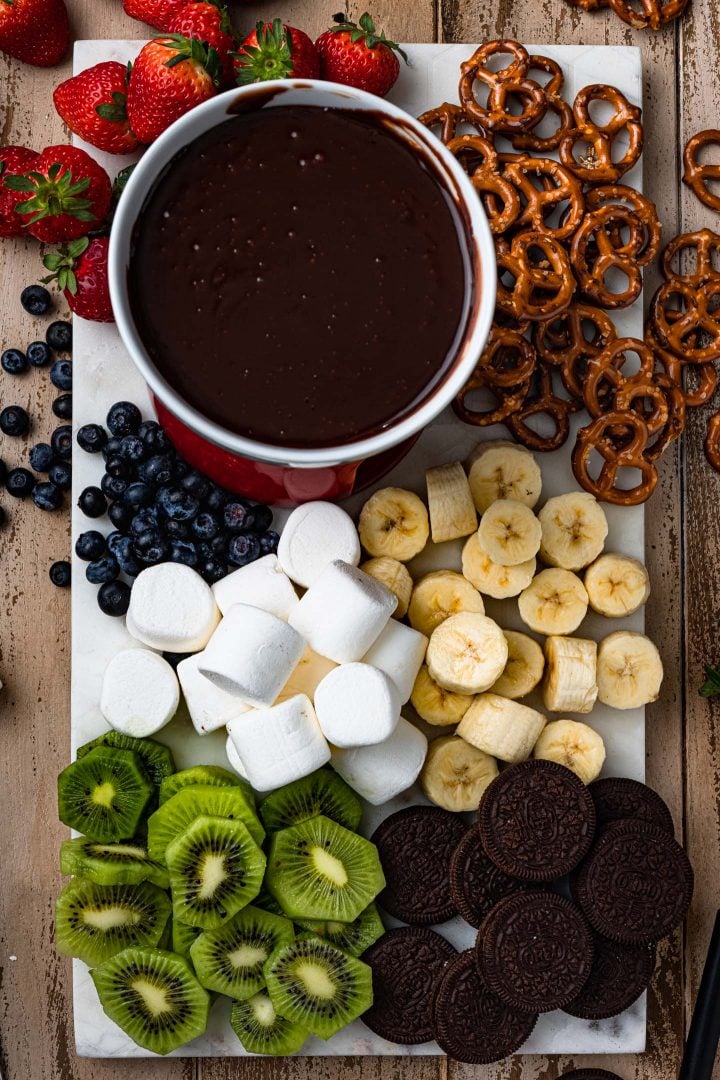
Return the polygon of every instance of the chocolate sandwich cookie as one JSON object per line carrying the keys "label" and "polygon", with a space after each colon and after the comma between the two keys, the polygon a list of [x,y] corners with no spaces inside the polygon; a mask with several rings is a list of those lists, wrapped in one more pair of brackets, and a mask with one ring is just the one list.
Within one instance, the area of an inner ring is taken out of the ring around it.
{"label": "chocolate sandwich cookie", "polygon": [[623,1080],[617,1074],[601,1069],[591,1069],[574,1070],[564,1074],[563,1073],[559,1080]]}
{"label": "chocolate sandwich cookie", "polygon": [[389,914],[412,925],[432,925],[446,921],[457,913],[450,892],[449,869],[451,856],[468,827],[461,816],[438,808],[423,806],[412,806],[395,813],[383,821],[372,836],[372,842],[377,846],[386,879],[386,887],[377,900]]}
{"label": "chocolate sandwich cookie", "polygon": [[682,847],[663,829],[639,821],[623,820],[606,826],[574,880],[574,893],[583,912],[594,929],[607,938],[629,944],[651,944],[670,934],[684,919],[692,897],[694,877],[689,861]]}
{"label": "chocolate sandwich cookie", "polygon": [[593,953],[592,935],[579,909],[568,898],[546,891],[536,891],[514,896],[500,902],[486,918],[479,931],[476,948],[476,958],[481,974],[490,989],[508,1005],[525,1012],[544,1012],[563,1007],[578,996],[591,973]]}
{"label": "chocolate sandwich cookie", "polygon": [[598,780],[590,784],[588,789],[593,799],[596,811],[598,829],[617,820],[631,819],[643,821],[663,829],[673,835],[674,831],[672,816],[664,800],[650,787],[633,779],[620,777],[610,777]]}
{"label": "chocolate sandwich cookie", "polygon": [[655,966],[656,955],[654,946],[630,946],[611,941],[598,935],[593,935],[594,956],[590,975],[579,995],[563,1011],[581,1019],[599,1020],[618,1015],[631,1006],[649,985]]}
{"label": "chocolate sandwich cookie", "polygon": [[438,986],[448,965],[457,955],[455,948],[444,938],[428,928],[405,927],[389,931],[363,954],[362,959],[372,968],[374,1004],[362,1017],[363,1022],[374,1032],[388,1041],[399,1044],[422,1044],[435,1038],[432,1017],[432,1002]]}
{"label": "chocolate sandwich cookie", "polygon": [[457,1061],[473,1064],[483,1064],[498,1061],[515,1052],[529,1037],[537,1020],[537,1015],[524,1013],[504,1003],[487,986],[477,967],[473,950],[459,955],[447,969],[439,986],[433,1004],[433,1019],[436,1039],[442,1050]]}
{"label": "chocolate sandwich cookie", "polygon": [[595,832],[596,817],[593,801],[586,787],[572,771],[557,763],[545,760],[529,760],[504,770],[487,788],[478,813],[478,821],[484,848],[488,856],[505,874],[527,881],[550,881],[571,871],[582,859],[590,848]]}
{"label": "chocolate sandwich cookie", "polygon": [[450,862],[450,884],[452,899],[458,912],[471,926],[478,928],[485,917],[500,900],[526,889],[526,884],[506,874],[496,866],[484,851],[479,830],[471,827],[467,832],[454,852]]}

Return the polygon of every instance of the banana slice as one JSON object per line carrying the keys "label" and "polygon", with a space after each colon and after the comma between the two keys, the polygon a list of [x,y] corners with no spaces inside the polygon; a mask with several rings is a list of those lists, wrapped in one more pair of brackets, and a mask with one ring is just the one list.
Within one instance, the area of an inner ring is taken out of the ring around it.
{"label": "banana slice", "polygon": [[548,723],[541,733],[534,747],[533,756],[538,759],[554,761],[573,771],[586,785],[599,777],[606,755],[604,743],[599,733],[586,724],[570,719],[560,719]]}
{"label": "banana slice", "polygon": [[578,570],[587,566],[602,552],[608,532],[608,523],[604,511],[593,495],[585,492],[573,492],[549,499],[538,515],[542,527],[541,558],[550,566],[573,570]]}
{"label": "banana slice", "polygon": [[434,544],[465,537],[477,529],[477,515],[467,478],[463,466],[458,462],[426,470],[426,478],[431,535]]}
{"label": "banana slice", "polygon": [[488,689],[502,673],[507,662],[508,645],[501,629],[494,621],[479,613],[462,612],[447,619],[433,631],[428,648],[426,660],[430,676],[444,688],[462,694],[476,694]]}
{"label": "banana slice", "polygon": [[590,606],[599,613],[608,617],[617,618],[632,614],[646,603],[650,595],[650,582],[648,573],[644,565],[632,557],[607,552],[589,566],[585,574],[584,583],[588,594]]}
{"label": "banana slice", "polygon": [[510,499],[496,501],[483,514],[478,531],[478,537],[481,549],[486,552],[495,563],[504,566],[515,566],[527,562],[536,556],[540,548],[542,533],[540,522],[531,509],[524,504]]}
{"label": "banana slice", "polygon": [[617,631],[605,638],[599,645],[597,665],[598,673],[599,701],[616,709],[630,709],[640,707],[658,699],[664,673],[660,655],[654,643],[643,634],[629,631]]}
{"label": "banana slice", "polygon": [[414,587],[408,610],[409,621],[412,627],[429,637],[435,629],[439,625],[452,615],[467,611],[484,614],[484,604],[481,595],[464,576],[449,570],[440,570],[425,575]]}
{"label": "banana slice", "polygon": [[545,661],[542,648],[536,641],[523,633],[509,630],[503,630],[508,646],[508,659],[505,669],[500,677],[491,688],[491,692],[510,699],[517,699],[527,696],[540,682],[544,673]]}
{"label": "banana slice", "polygon": [[588,595],[580,578],[572,572],[562,569],[547,569],[538,574],[527,588],[522,591],[518,600],[519,613],[524,623],[535,632],[547,635],[564,635],[573,633],[579,626],[587,613]]}
{"label": "banana slice", "polygon": [[540,734],[546,723],[546,717],[531,708],[493,693],[485,693],[477,696],[455,732],[472,745],[501,760],[510,763],[517,763],[529,758]]}
{"label": "banana slice", "polygon": [[479,445],[470,460],[468,476],[469,485],[476,508],[482,515],[494,501],[501,499],[513,499],[533,509],[540,497],[542,486],[541,470],[531,452],[510,442],[502,441],[490,441]]}
{"label": "banana slice", "polygon": [[597,645],[595,641],[571,637],[551,636],[545,640],[545,655],[547,663],[543,688],[544,707],[551,712],[571,712],[585,714],[591,712],[598,696],[597,673]]}
{"label": "banana slice", "polygon": [[535,574],[537,564],[535,558],[514,566],[503,566],[495,563],[481,547],[478,534],[474,533],[467,541],[462,551],[462,566],[463,576],[480,592],[496,599],[503,599],[516,596],[531,583]]}
{"label": "banana slice", "polygon": [[458,724],[472,704],[473,696],[456,693],[445,689],[435,682],[430,675],[427,665],[423,665],[417,676],[410,699],[412,705],[419,717],[433,726],[448,726]]}
{"label": "banana slice", "polygon": [[483,793],[499,772],[496,760],[483,751],[471,745],[463,739],[451,735],[438,738],[430,744],[425,764],[419,778],[422,789],[427,797],[435,804],[451,812],[477,811]]}
{"label": "banana slice", "polygon": [[407,567],[396,559],[385,556],[369,559],[360,566],[361,570],[386,586],[397,597],[398,603],[393,616],[400,620],[406,615],[413,587],[413,582]]}
{"label": "banana slice", "polygon": [[362,545],[371,556],[378,557],[386,556],[405,562],[417,555],[424,548],[429,536],[428,512],[422,500],[414,493],[400,488],[388,487],[374,493],[363,507],[359,519],[359,534]]}

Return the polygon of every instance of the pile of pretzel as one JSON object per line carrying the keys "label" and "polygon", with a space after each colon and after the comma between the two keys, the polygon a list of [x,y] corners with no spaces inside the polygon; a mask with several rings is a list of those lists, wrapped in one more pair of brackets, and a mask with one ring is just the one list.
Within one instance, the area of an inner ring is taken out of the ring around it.
{"label": "pile of pretzel", "polygon": [[[656,487],[658,457],[684,431],[686,408],[707,403],[719,381],[713,360],[720,358],[720,311],[715,312],[715,299],[720,300],[720,272],[713,269],[713,254],[720,251],[720,237],[708,231],[676,238],[662,255],[665,283],[656,295],[645,340],[619,337],[608,311],[629,307],[642,293],[643,269],[660,253],[661,227],[654,203],[621,180],[641,156],[643,141],[642,112],[613,87],[593,84],[579,91],[571,107],[562,97],[563,75],[558,63],[545,56],[532,56],[516,41],[500,40],[484,44],[460,68],[459,105],[444,103],[419,118],[439,136],[463,166],[483,202],[497,249],[498,285],[495,318],[488,342],[472,377],[453,403],[461,420],[481,427],[503,423],[519,443],[538,452],[557,450],[570,437],[570,414],[585,409],[590,421],[578,431],[571,461],[580,486],[605,501],[629,506],[644,502]],[[683,276],[677,260],[693,246],[697,253],[695,271]],[[710,461],[720,468],[720,419],[711,426],[718,446]],[[543,135],[536,129],[547,112],[555,118],[554,131]],[[610,115],[598,120],[591,103],[603,102]],[[550,77],[542,83],[530,76],[541,73]],[[496,71],[499,56],[511,61]],[[626,488],[629,474],[638,481]]]}
{"label": "pile of pretzel", "polygon": [[622,21],[639,30],[648,29],[659,30],[682,15],[688,6],[690,0],[565,0],[571,7],[580,8],[586,11],[594,11],[610,8]]}

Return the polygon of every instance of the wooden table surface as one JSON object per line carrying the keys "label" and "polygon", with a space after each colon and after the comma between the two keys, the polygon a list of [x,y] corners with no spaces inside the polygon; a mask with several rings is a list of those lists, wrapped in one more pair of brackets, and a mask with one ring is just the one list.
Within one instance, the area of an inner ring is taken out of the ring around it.
{"label": "wooden table surface", "polygon": [[[53,588],[46,573],[51,562],[69,555],[68,515],[49,515],[2,495],[9,521],[0,535],[0,676],[5,684],[0,701],[0,1058],[4,1080],[249,1080],[322,1080],[331,1076],[351,1080],[407,1080],[556,1078],[569,1068],[593,1065],[613,1070],[626,1080],[669,1080],[675,1076],[720,890],[720,707],[697,696],[704,662],[720,662],[716,615],[720,607],[720,478],[705,465],[702,449],[705,416],[694,411],[680,448],[663,462],[661,486],[648,506],[647,558],[654,590],[647,611],[648,631],[661,647],[667,673],[661,700],[647,711],[647,779],[668,801],[695,868],[696,892],[686,929],[662,945],[649,1002],[648,1052],[642,1056],[616,1058],[515,1058],[488,1068],[449,1064],[443,1058],[115,1061],[77,1059],[74,1052],[70,961],[55,954],[52,941],[54,898],[61,885],[57,852],[66,830],[57,821],[55,775],[69,761],[69,592]],[[685,17],[661,33],[635,33],[610,12],[577,13],[562,0],[373,0],[373,10],[389,35],[398,40],[476,42],[508,35],[527,42],[640,45],[643,55],[646,135],[645,170],[647,192],[657,203],[667,237],[705,225],[718,228],[720,221],[679,184],[680,148],[695,130],[716,126],[720,108],[720,17],[716,0],[693,0]],[[21,143],[38,148],[67,138],[50,100],[53,86],[70,72],[70,63],[50,71],[23,66],[0,55],[0,144]],[[38,278],[39,252],[35,243],[0,241],[0,343],[22,347],[44,332],[19,307],[20,290]],[[142,38],[144,26],[125,17],[119,0],[68,0],[76,38]],[[33,415],[35,441],[46,439],[55,423],[49,407],[55,392],[45,374],[34,371],[20,380],[0,373],[0,403],[23,403]],[[238,5],[234,12],[241,27],[277,14],[314,34],[326,26],[337,4],[287,0],[281,7]],[[0,435],[0,458],[20,465],[23,443]],[[352,0],[351,13],[359,16],[365,5]]]}

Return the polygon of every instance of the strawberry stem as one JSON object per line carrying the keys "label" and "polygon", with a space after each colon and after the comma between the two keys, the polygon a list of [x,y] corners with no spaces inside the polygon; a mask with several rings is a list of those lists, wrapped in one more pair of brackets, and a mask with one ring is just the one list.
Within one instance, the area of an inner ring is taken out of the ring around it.
{"label": "strawberry stem", "polygon": [[292,74],[293,64],[291,38],[281,19],[277,18],[270,25],[259,21],[256,26],[257,45],[244,46],[241,52],[233,54],[236,60],[236,76],[238,84],[245,85],[258,82],[285,78]]}
{"label": "strawberry stem", "polygon": [[58,162],[51,166],[47,176],[33,170],[24,176],[7,176],[4,181],[5,186],[11,190],[28,194],[30,198],[17,205],[16,209],[22,215],[33,215],[26,224],[32,224],[46,217],[52,217],[66,214],[83,221],[94,221],[95,217],[90,211],[92,204],[91,200],[79,197],[89,186],[91,180],[87,177],[73,182],[72,171]]}
{"label": "strawberry stem", "polygon": [[43,259],[43,265],[52,272],[47,277],[40,279],[44,285],[56,280],[58,289],[62,291],[67,290],[74,297],[77,293],[77,279],[74,272],[78,258],[87,250],[90,242],[88,237],[83,237],[75,240],[55,252],[48,253]]}
{"label": "strawberry stem", "polygon": [[373,20],[368,11],[364,12],[360,17],[357,24],[351,21],[345,13],[338,13],[332,17],[336,25],[330,28],[330,32],[337,33],[343,32],[349,34],[352,43],[363,43],[369,50],[383,45],[399,54],[407,65],[408,57],[399,44],[387,38],[383,30],[377,31]]}

